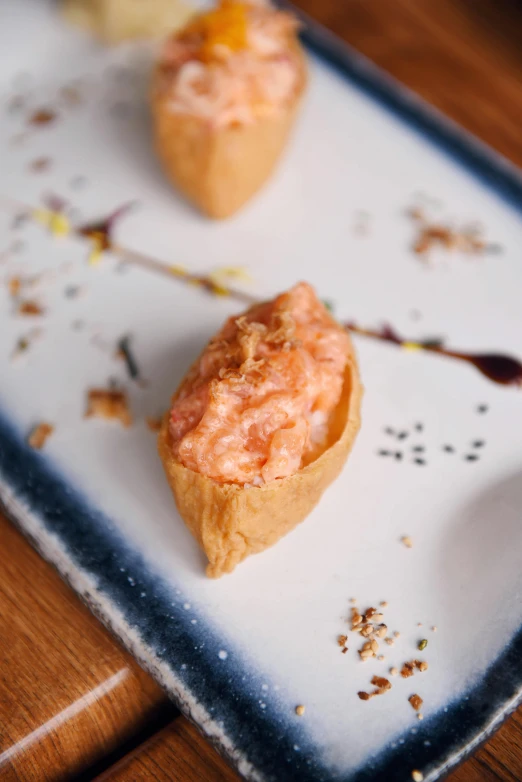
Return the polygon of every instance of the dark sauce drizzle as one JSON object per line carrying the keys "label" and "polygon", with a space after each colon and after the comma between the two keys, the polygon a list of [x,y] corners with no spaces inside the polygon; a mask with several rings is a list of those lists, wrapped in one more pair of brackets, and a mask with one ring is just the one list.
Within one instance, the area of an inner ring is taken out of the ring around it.
{"label": "dark sauce drizzle", "polygon": [[[409,340],[401,336],[391,326],[386,325],[379,329],[366,329],[350,321],[343,324],[344,328],[352,333],[394,344],[401,347],[419,349],[464,362],[473,366],[484,376],[497,384],[509,386],[522,386],[522,363],[512,357],[498,353],[476,353],[457,351],[447,348],[442,339]],[[219,289],[212,277],[178,271],[174,272],[163,263],[145,254],[118,246],[113,241],[113,232],[116,222],[134,206],[134,202],[125,204],[105,218],[76,228],[75,233],[95,242],[100,251],[113,251],[125,259],[150,269],[198,286],[212,294],[221,293],[248,304],[260,303],[251,295],[227,286]]]}
{"label": "dark sauce drizzle", "polygon": [[522,386],[522,363],[512,357],[498,353],[476,353],[457,351],[446,348],[442,339],[408,340],[398,334],[394,329],[387,325],[377,330],[366,329],[358,326],[352,322],[346,322],[343,327],[353,333],[391,343],[403,347],[412,347],[444,356],[470,364],[476,368],[480,373],[495,383],[502,385]]}

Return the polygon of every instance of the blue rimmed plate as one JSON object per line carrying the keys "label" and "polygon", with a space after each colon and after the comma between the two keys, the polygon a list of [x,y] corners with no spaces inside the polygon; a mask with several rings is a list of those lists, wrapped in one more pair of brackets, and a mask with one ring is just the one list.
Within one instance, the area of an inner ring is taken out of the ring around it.
{"label": "blue rimmed plate", "polygon": [[[0,299],[0,492],[6,510],[91,607],[249,780],[405,780],[417,769],[426,779],[436,779],[470,750],[518,703],[522,681],[521,585],[522,423],[520,390],[492,383],[468,364],[420,351],[405,351],[381,341],[355,336],[366,391],[361,434],[344,472],[307,521],[274,548],[245,562],[235,573],[216,582],[205,579],[202,556],[175,511],[145,418],[158,415],[199,349],[238,304],[106,255],[97,266],[88,264],[89,244],[76,238],[52,236],[33,220],[12,219],[18,203],[39,206],[43,192],[60,196],[75,223],[93,220],[130,201],[136,204],[117,224],[117,242],[169,265],[182,264],[197,274],[225,266],[245,266],[253,280],[244,289],[262,298],[306,277],[331,301],[339,317],[376,329],[385,321],[412,341],[441,336],[458,351],[520,352],[522,268],[520,264],[522,181],[516,170],[312,24],[304,32],[310,48],[311,85],[300,123],[283,165],[264,191],[234,219],[218,225],[200,218],[171,193],[152,154],[145,94],[151,51],[138,45],[107,52],[55,19],[53,3],[4,2],[0,39],[7,63],[2,73],[0,142],[2,152],[0,273],[4,282],[21,277],[46,314],[32,319],[20,315],[7,291]],[[503,252],[451,253],[435,247],[426,258],[411,252],[420,227],[406,212],[419,204],[431,222],[482,223],[486,245],[500,246]],[[127,385],[135,424],[129,429],[84,418],[86,389],[112,380]],[[350,631],[351,597],[360,609],[386,602],[382,610],[392,644],[379,641],[382,660],[359,661],[360,636]],[[114,350],[124,334],[130,334],[142,382],[130,381]],[[40,453],[25,445],[29,428],[42,419],[55,424],[55,432]],[[392,689],[368,702],[358,698],[375,674],[390,679]],[[430,666],[405,679],[389,672],[418,657]],[[54,115],[48,123],[30,124],[26,120],[42,108]],[[423,698],[421,722],[407,699],[414,693]],[[337,636],[347,634],[349,651],[343,654]]]}

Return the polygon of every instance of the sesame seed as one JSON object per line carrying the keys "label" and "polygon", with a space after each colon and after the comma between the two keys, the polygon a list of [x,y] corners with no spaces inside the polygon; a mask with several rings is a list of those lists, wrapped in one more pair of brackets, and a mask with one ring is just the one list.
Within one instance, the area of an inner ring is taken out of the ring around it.
{"label": "sesame seed", "polygon": [[299,716],[303,716],[305,712],[305,706],[303,705],[297,705],[295,709],[295,713]]}
{"label": "sesame seed", "polygon": [[388,602],[384,600],[382,601],[381,601],[379,605],[383,607],[387,607],[388,606]]}
{"label": "sesame seed", "polygon": [[398,460],[402,460],[402,452],[397,451],[396,453],[395,451],[395,459]]}
{"label": "sesame seed", "polygon": [[409,536],[402,536],[401,539],[400,539],[404,546],[408,548],[412,548],[413,546],[413,542],[411,537]]}
{"label": "sesame seed", "polygon": [[418,432],[422,432],[424,427],[422,423],[416,423],[414,427],[415,431]]}
{"label": "sesame seed", "polygon": [[416,464],[419,465],[425,465],[426,463],[426,461],[424,459],[420,458],[416,458],[412,461]]}
{"label": "sesame seed", "polygon": [[479,455],[477,454],[466,454],[464,458],[467,461],[475,461],[479,460]]}
{"label": "sesame seed", "polygon": [[443,450],[448,453],[454,453],[455,449],[452,445],[447,444],[443,446]]}
{"label": "sesame seed", "polygon": [[417,718],[419,721],[424,719],[424,717],[422,713],[418,713],[417,716]]}
{"label": "sesame seed", "polygon": [[423,773],[418,770],[414,770],[411,772],[411,776],[413,780],[413,782],[423,782],[424,778]]}
{"label": "sesame seed", "polygon": [[418,453],[423,453],[425,450],[425,446],[414,446],[412,449],[413,452]]}
{"label": "sesame seed", "polygon": [[409,434],[407,431],[402,431],[397,434],[397,439],[399,440],[403,440],[407,438]]}
{"label": "sesame seed", "polygon": [[392,436],[395,435],[395,431],[394,429],[390,427],[386,427],[384,430],[385,434]]}
{"label": "sesame seed", "polygon": [[483,440],[475,440],[474,442],[473,440],[472,447],[475,448],[480,448],[484,447],[485,443],[485,441]]}
{"label": "sesame seed", "polygon": [[382,449],[378,451],[378,455],[381,456],[388,456],[392,453],[390,451],[385,449]]}
{"label": "sesame seed", "polygon": [[484,404],[481,404],[476,407],[476,412],[480,414],[484,414],[484,413],[488,412],[489,408],[488,405]]}

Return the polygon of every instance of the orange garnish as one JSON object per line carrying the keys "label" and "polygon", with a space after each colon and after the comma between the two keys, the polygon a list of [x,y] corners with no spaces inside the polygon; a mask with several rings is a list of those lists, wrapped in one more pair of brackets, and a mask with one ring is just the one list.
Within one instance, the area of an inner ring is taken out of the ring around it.
{"label": "orange garnish", "polygon": [[222,0],[218,8],[198,17],[191,29],[198,32],[203,38],[199,54],[203,61],[208,62],[216,58],[216,47],[225,47],[233,52],[246,48],[247,44],[247,21],[246,8],[243,3],[230,0]]}

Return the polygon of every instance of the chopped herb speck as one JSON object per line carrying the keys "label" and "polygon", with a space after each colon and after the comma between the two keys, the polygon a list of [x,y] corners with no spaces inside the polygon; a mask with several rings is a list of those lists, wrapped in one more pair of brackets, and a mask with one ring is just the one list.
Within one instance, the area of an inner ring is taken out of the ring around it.
{"label": "chopped herb speck", "polygon": [[421,652],[422,651],[426,648],[428,644],[428,640],[426,639],[422,639],[418,644],[418,648]]}

